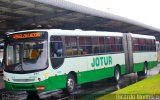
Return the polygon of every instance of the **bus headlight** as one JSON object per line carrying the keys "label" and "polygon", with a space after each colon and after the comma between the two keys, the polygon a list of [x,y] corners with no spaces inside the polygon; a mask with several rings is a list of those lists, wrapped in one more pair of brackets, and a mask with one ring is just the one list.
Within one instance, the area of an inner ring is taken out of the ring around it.
{"label": "bus headlight", "polygon": [[3,78],[3,80],[8,81],[10,81],[9,78],[4,75]]}
{"label": "bus headlight", "polygon": [[43,80],[48,79],[49,75],[49,73],[46,73],[41,76],[43,77],[38,78],[38,81],[42,81]]}
{"label": "bus headlight", "polygon": [[44,79],[48,79],[49,75],[49,73],[45,73],[43,76],[46,78]]}
{"label": "bus headlight", "polygon": [[7,80],[6,76],[4,74],[3,79],[3,80]]}

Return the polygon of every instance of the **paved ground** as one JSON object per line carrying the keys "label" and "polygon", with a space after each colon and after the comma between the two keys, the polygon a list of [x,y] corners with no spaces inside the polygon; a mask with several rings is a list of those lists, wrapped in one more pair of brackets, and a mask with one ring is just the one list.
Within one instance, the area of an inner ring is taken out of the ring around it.
{"label": "paved ground", "polygon": [[96,82],[89,83],[79,86],[78,87],[75,93],[69,96],[64,94],[63,94],[61,90],[39,93],[39,96],[34,96],[26,95],[28,94],[24,91],[15,92],[7,91],[6,91],[2,88],[4,88],[3,79],[2,81],[2,76],[0,76],[0,94],[2,98],[0,99],[7,100],[23,100],[27,99],[28,100],[33,99],[31,100],[36,100],[40,98],[43,100],[57,100],[55,99],[64,100],[75,100],[79,99],[84,100],[91,100],[96,99],[96,98],[104,95],[105,94],[110,93],[119,89],[123,88],[136,82],[143,79],[154,75],[159,73],[160,69],[160,65],[149,71],[147,77],[140,77],[140,78],[134,73],[123,76],[119,84],[115,84],[107,80],[104,80]]}

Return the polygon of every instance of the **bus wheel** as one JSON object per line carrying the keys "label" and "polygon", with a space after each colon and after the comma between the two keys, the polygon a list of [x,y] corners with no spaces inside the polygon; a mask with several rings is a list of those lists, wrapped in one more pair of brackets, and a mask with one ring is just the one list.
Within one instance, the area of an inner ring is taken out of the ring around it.
{"label": "bus wheel", "polygon": [[67,94],[70,94],[74,92],[76,88],[75,76],[73,74],[69,74],[67,80],[67,85],[65,91]]}
{"label": "bus wheel", "polygon": [[146,76],[147,74],[147,69],[148,71],[147,64],[148,63],[144,63],[144,70],[136,73],[138,74],[136,75],[141,76]]}
{"label": "bus wheel", "polygon": [[117,83],[119,82],[120,78],[120,69],[117,67],[116,66],[114,73],[114,77],[113,81]]}
{"label": "bus wheel", "polygon": [[40,98],[37,91],[25,91],[28,93],[27,98],[27,100],[39,100]]}
{"label": "bus wheel", "polygon": [[39,93],[36,91],[25,91],[29,94],[27,95],[37,95]]}

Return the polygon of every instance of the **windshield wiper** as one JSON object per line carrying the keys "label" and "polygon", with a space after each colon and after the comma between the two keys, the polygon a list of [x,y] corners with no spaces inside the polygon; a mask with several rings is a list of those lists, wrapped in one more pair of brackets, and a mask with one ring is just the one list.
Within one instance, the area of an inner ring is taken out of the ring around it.
{"label": "windshield wiper", "polygon": [[19,64],[15,66],[15,71],[24,71],[22,67],[22,64],[20,62]]}

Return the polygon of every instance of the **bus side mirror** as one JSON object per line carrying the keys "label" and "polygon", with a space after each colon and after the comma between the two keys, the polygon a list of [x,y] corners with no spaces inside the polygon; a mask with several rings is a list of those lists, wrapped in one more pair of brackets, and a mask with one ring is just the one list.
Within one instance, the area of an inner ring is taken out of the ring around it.
{"label": "bus side mirror", "polygon": [[0,62],[0,72],[2,70],[3,72],[4,62],[3,61],[5,60],[1,59]]}
{"label": "bus side mirror", "polygon": [[2,61],[0,61],[0,68],[2,68]]}
{"label": "bus side mirror", "polygon": [[3,68],[2,63],[3,60],[0,60],[0,69]]}
{"label": "bus side mirror", "polygon": [[1,60],[0,62],[0,76],[3,76],[3,66],[1,65],[3,65]]}

